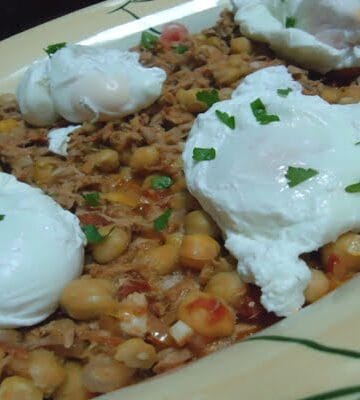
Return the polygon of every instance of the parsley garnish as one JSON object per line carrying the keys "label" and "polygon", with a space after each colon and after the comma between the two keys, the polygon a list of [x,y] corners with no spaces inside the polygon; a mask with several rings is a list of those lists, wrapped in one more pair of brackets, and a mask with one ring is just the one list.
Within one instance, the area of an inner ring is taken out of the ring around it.
{"label": "parsley garnish", "polygon": [[193,151],[193,159],[196,161],[209,161],[215,159],[216,155],[216,150],[213,148],[194,148]]}
{"label": "parsley garnish", "polygon": [[173,185],[173,180],[170,178],[172,177],[164,176],[154,176],[151,180],[151,188],[157,190],[165,189],[168,188]]}
{"label": "parsley garnish", "polygon": [[141,44],[144,48],[149,49],[153,49],[158,41],[158,37],[150,32],[145,31],[142,33],[141,40]]}
{"label": "parsley garnish", "polygon": [[359,193],[360,191],[360,182],[358,183],[357,183],[350,185],[345,188],[345,191],[348,193]]}
{"label": "parsley garnish", "polygon": [[216,110],[216,115],[220,121],[226,125],[231,129],[235,129],[235,117],[233,116],[231,116],[225,112],[221,112],[220,110]]}
{"label": "parsley garnish", "polygon": [[167,227],[169,219],[172,213],[172,209],[168,209],[161,215],[153,221],[154,230],[158,232],[162,231],[163,230]]}
{"label": "parsley garnish", "polygon": [[94,225],[88,224],[90,225],[84,225],[82,228],[83,231],[89,244],[95,244],[101,242],[104,238],[104,236],[102,236]]}
{"label": "parsley garnish", "polygon": [[360,145],[360,141],[359,141],[354,144],[356,145]]}
{"label": "parsley garnish", "polygon": [[59,43],[53,44],[46,46],[48,47],[43,50],[50,56],[51,56],[59,50],[65,47],[67,44],[66,42],[63,42]]}
{"label": "parsley garnish", "polygon": [[276,115],[274,115],[268,114],[265,106],[261,100],[262,99],[258,98],[250,104],[253,113],[256,119],[260,124],[265,125],[271,123],[271,122],[280,121],[280,118]]}
{"label": "parsley garnish", "polygon": [[296,18],[294,17],[287,17],[285,23],[285,27],[287,28],[291,28],[295,27],[296,23]]}
{"label": "parsley garnish", "polygon": [[214,90],[204,90],[197,92],[196,96],[197,100],[206,104],[209,108],[214,104],[220,101],[219,95],[217,90],[213,89]]}
{"label": "parsley garnish", "polygon": [[285,176],[288,180],[288,186],[291,188],[298,185],[303,182],[317,175],[318,173],[319,172],[311,168],[307,169],[296,167],[289,166],[287,172]]}
{"label": "parsley garnish", "polygon": [[0,221],[4,220],[5,216],[6,215],[0,215]]}
{"label": "parsley garnish", "polygon": [[189,50],[188,46],[187,46],[183,44],[178,44],[180,45],[174,46],[172,47],[173,51],[178,54],[183,54]]}
{"label": "parsley garnish", "polygon": [[94,193],[82,194],[82,196],[84,199],[86,204],[92,207],[96,207],[100,205],[100,196],[98,192],[92,192]]}
{"label": "parsley garnish", "polygon": [[287,88],[283,89],[279,89],[277,90],[277,94],[282,97],[287,97],[292,90],[291,88]]}

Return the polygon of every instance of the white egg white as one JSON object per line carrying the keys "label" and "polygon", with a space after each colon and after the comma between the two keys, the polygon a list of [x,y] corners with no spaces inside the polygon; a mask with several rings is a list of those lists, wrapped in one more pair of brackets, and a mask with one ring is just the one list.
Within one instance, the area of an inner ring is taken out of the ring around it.
{"label": "white egg white", "polygon": [[[315,250],[347,231],[360,228],[360,194],[345,192],[347,186],[360,181],[358,164],[360,159],[360,146],[354,145],[360,138],[358,116],[360,105],[330,105],[317,96],[306,96],[301,93],[301,87],[282,66],[263,69],[248,76],[235,91],[232,99],[214,104],[206,113],[199,115],[192,129],[183,154],[184,168],[188,187],[204,208],[216,221],[224,233],[226,246],[238,260],[238,271],[245,280],[259,285],[262,291],[261,302],[267,309],[281,316],[287,316],[301,307],[304,302],[303,292],[309,282],[310,274],[309,267],[298,257],[303,253]],[[290,167],[318,170],[317,175],[291,188],[285,175]],[[256,119],[250,105],[257,98],[261,99],[268,113],[279,116],[280,120],[262,126]],[[209,161],[194,161],[192,152],[195,147],[216,149],[216,159]],[[218,119],[216,109],[235,117],[236,128],[231,129]],[[277,89],[292,89],[287,97],[279,96]]]}
{"label": "white egg white", "polygon": [[[295,62],[304,67],[324,73],[333,70],[360,66],[360,0],[234,0],[236,11],[235,21],[240,25],[241,32],[250,38],[267,43],[280,56]],[[292,18],[295,23],[294,27],[286,27],[286,18]]]}
{"label": "white egg white", "polygon": [[83,263],[85,239],[76,216],[64,210],[50,197],[46,195],[40,190],[18,181],[11,175],[0,173],[0,214],[4,216],[0,223],[0,328],[12,328],[30,326],[40,322],[47,318],[57,307],[61,292],[67,283],[81,274]]}

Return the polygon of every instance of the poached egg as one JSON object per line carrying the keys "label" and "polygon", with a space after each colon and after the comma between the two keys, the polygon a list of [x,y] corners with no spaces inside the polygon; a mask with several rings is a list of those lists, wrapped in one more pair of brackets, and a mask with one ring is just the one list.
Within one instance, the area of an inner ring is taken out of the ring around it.
{"label": "poached egg", "polygon": [[161,94],[163,82],[166,78],[166,72],[159,68],[146,68],[140,64],[138,54],[133,52],[78,45],[68,45],[58,51],[46,60],[38,61],[32,64],[26,72],[17,89],[17,99],[24,119],[31,124],[37,126],[45,126],[53,124],[60,117],[74,123],[79,123],[87,121],[104,121],[122,117],[136,112],[152,104]]}
{"label": "poached egg", "polygon": [[[238,271],[244,280],[259,285],[262,291],[261,301],[267,310],[275,312],[278,316],[287,316],[302,306],[304,302],[304,291],[310,279],[310,269],[299,257],[303,253],[313,251],[334,240],[342,233],[360,228],[360,193],[348,193],[345,188],[360,181],[358,165],[360,158],[360,146],[355,145],[360,139],[359,104],[345,105],[330,105],[319,97],[302,95],[301,86],[294,81],[283,65],[264,69],[247,76],[233,94],[232,99],[214,104],[206,113],[199,115],[192,129],[183,153],[184,168],[188,188],[223,231],[227,248],[238,260]],[[277,117],[267,124],[261,124],[250,105],[259,98],[269,115]],[[214,148],[217,156],[211,161],[197,161],[193,159],[194,148]],[[289,174],[290,169],[317,171],[299,184],[293,186]],[[217,110],[234,117],[235,126],[233,130],[219,118]]]}
{"label": "poached egg", "polygon": [[239,24],[242,34],[252,39],[268,43],[275,52],[282,57],[295,62],[304,67],[324,73],[333,70],[360,66],[360,0],[233,0],[236,8],[235,21]]}
{"label": "poached egg", "polygon": [[30,326],[45,320],[57,307],[62,290],[67,283],[80,275],[83,267],[84,248],[86,240],[76,216],[64,210],[50,197],[46,195],[40,190],[18,181],[14,176],[4,173],[0,173],[0,213],[2,217],[0,224],[0,329]]}

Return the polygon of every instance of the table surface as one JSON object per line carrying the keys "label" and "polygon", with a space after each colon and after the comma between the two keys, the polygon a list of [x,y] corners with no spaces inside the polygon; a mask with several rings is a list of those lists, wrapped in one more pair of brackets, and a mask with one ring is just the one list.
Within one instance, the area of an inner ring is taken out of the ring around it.
{"label": "table surface", "polygon": [[15,34],[45,22],[64,15],[84,7],[100,2],[102,0],[63,0],[59,1],[49,0],[32,0],[28,1],[20,0],[11,0],[6,1],[6,5],[2,5],[1,10],[0,40],[4,39]]}

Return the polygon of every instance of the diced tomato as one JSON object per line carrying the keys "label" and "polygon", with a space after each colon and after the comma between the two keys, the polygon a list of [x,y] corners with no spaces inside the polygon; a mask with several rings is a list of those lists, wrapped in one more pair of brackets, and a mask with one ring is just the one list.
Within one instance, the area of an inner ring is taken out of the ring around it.
{"label": "diced tomato", "polygon": [[177,45],[183,42],[188,37],[189,33],[186,27],[181,24],[175,23],[172,23],[168,24],[163,27],[163,31],[160,37],[160,42],[165,48],[169,48],[175,45]]}
{"label": "diced tomato", "polygon": [[147,292],[151,289],[149,285],[145,280],[141,280],[129,279],[119,288],[117,293],[117,297],[121,300],[128,296],[128,295],[136,292],[140,293]]}
{"label": "diced tomato", "polygon": [[236,307],[236,314],[240,320],[256,320],[265,314],[266,314],[266,311],[260,302],[261,292],[259,288],[254,285],[249,285],[247,293],[242,300],[241,304]]}
{"label": "diced tomato", "polygon": [[214,298],[207,298],[201,297],[188,304],[187,307],[190,311],[199,308],[206,310],[209,314],[209,323],[215,323],[221,320],[221,319],[228,314],[228,310],[218,299]]}
{"label": "diced tomato", "polygon": [[328,273],[334,273],[335,267],[340,261],[339,257],[336,254],[332,253],[329,257],[326,266],[325,271]]}
{"label": "diced tomato", "polygon": [[108,225],[110,223],[107,219],[96,213],[86,213],[84,214],[78,215],[78,217],[82,225],[93,225],[97,227],[102,226]]}

